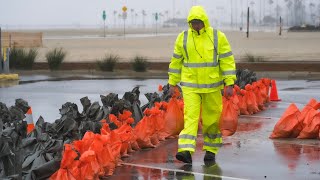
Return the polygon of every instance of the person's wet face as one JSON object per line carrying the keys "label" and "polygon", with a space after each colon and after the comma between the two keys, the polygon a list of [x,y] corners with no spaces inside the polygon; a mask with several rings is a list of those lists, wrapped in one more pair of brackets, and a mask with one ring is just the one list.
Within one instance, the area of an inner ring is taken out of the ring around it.
{"label": "person's wet face", "polygon": [[204,24],[203,21],[196,19],[194,19],[190,21],[191,25],[194,30],[199,31],[203,28],[204,28]]}

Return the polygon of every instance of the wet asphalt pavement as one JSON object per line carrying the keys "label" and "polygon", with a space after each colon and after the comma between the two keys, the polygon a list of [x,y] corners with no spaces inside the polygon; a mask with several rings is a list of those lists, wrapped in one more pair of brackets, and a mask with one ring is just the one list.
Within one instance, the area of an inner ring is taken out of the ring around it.
{"label": "wet asphalt pavement", "polygon": [[[251,116],[240,116],[237,132],[233,136],[224,138],[224,144],[217,156],[217,164],[213,165],[205,165],[203,161],[204,152],[200,151],[204,140],[199,132],[197,149],[193,156],[193,162],[192,166],[187,166],[175,160],[175,155],[177,148],[177,139],[170,139],[160,143],[155,149],[147,149],[132,153],[129,157],[123,159],[123,164],[115,170],[114,175],[108,178],[117,180],[128,179],[298,179],[320,179],[320,140],[308,140],[288,139],[272,140],[268,138],[272,131],[274,126],[290,103],[294,102],[301,109],[312,97],[320,102],[320,81],[316,81],[294,80],[290,81],[284,80],[277,80],[278,95],[283,101],[276,102],[272,102],[266,105],[267,109]],[[105,95],[111,92],[119,94],[119,99],[126,91],[130,91],[136,86],[140,86],[141,93],[140,97],[142,104],[147,103],[144,93],[156,92],[159,84],[164,85],[167,81],[163,79],[141,80],[128,80],[124,79],[112,80],[92,80],[88,79],[84,80],[75,80],[47,81],[51,77],[43,76],[21,76],[20,85],[13,85],[19,83],[11,83],[12,86],[0,88],[0,101],[9,106],[13,105],[16,98],[21,98],[27,101],[32,108],[34,121],[36,121],[41,114],[46,121],[52,122],[59,117],[59,108],[66,102],[77,103],[80,113],[82,110],[82,106],[80,102],[80,98],[87,96],[92,102],[97,101],[101,104],[100,95]]]}

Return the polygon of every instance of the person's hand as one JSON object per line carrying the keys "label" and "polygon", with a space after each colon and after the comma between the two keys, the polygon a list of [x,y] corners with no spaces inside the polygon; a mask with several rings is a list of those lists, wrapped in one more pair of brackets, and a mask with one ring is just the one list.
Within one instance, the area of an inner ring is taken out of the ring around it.
{"label": "person's hand", "polygon": [[231,86],[226,86],[225,91],[225,97],[229,98],[230,97],[233,95],[233,87]]}

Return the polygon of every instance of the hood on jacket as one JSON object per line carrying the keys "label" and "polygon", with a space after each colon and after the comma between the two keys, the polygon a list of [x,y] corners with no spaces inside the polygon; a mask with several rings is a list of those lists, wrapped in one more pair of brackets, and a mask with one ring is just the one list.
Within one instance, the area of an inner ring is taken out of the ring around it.
{"label": "hood on jacket", "polygon": [[194,6],[190,9],[189,14],[187,18],[187,21],[189,25],[190,28],[192,28],[191,24],[190,26],[190,21],[194,19],[198,19],[203,21],[204,23],[204,28],[206,28],[210,27],[210,25],[208,17],[203,7],[201,6]]}

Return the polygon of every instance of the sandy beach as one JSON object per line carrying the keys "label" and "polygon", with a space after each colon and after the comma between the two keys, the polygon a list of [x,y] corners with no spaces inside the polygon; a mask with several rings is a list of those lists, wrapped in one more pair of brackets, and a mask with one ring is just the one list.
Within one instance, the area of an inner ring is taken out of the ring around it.
{"label": "sandy beach", "polygon": [[[43,34],[43,47],[39,48],[39,56],[36,61],[41,62],[45,62],[45,53],[56,47],[61,47],[67,51],[66,62],[92,62],[102,58],[107,54],[112,54],[117,55],[125,62],[130,61],[137,55],[146,57],[151,62],[169,62],[173,52],[174,44],[177,34],[183,30],[182,28],[159,28],[156,35],[155,29],[126,29],[126,35],[125,37],[123,29],[106,29],[106,38],[102,29],[96,29],[42,30]],[[227,36],[232,47],[236,60],[242,62],[247,53],[257,56],[262,56],[265,61],[320,61],[320,32],[283,32],[282,36],[278,36],[278,32],[251,32],[248,39],[244,31],[223,31]]]}

